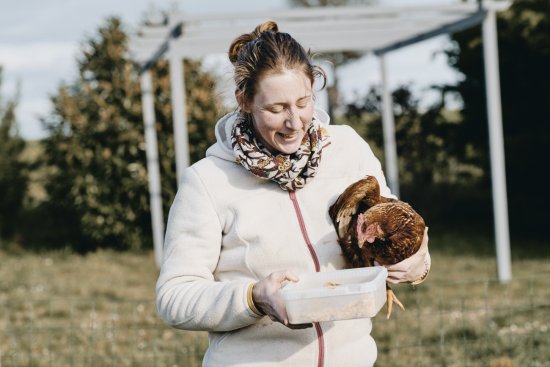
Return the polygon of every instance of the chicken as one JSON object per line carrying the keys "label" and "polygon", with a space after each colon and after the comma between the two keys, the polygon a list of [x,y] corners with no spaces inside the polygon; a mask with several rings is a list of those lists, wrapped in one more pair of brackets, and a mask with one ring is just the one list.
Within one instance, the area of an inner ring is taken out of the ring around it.
{"label": "chicken", "polygon": [[[386,266],[392,265],[402,261],[417,252],[421,245],[424,235],[425,223],[422,217],[408,204],[402,201],[381,196],[378,181],[374,176],[369,176],[348,186],[329,209],[329,215],[333,222],[338,236],[338,241],[348,264],[351,268],[372,266],[376,264]],[[404,307],[390,288],[387,284],[387,318],[391,316],[393,303],[397,304],[404,311]]]}

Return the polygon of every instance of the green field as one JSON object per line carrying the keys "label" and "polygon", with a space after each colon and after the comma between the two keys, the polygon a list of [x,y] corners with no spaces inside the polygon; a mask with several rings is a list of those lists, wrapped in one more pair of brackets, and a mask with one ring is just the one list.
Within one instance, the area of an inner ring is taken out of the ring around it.
{"label": "green field", "polygon": [[[205,333],[178,331],[165,326],[156,317],[154,302],[154,286],[158,272],[151,253],[142,254],[101,251],[84,256],[63,252],[30,253],[23,251],[0,251],[0,366],[199,366],[207,342]],[[460,240],[458,235],[440,235],[432,233],[430,241],[433,263],[431,274],[426,282],[419,286],[399,286],[394,290],[405,305],[406,311],[396,310],[389,321],[381,312],[375,319],[373,332],[379,351],[377,366],[486,366],[497,367],[550,366],[550,265],[547,246],[541,244],[514,246],[513,281],[505,286],[496,281],[496,264],[490,240],[474,237]],[[546,250],[537,256],[537,247]]]}

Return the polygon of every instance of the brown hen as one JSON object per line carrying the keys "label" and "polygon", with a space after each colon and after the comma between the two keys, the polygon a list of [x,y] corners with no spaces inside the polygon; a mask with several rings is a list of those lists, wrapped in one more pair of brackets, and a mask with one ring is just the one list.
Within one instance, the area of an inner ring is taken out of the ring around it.
{"label": "brown hen", "polygon": [[[351,268],[372,266],[376,264],[386,266],[392,265],[402,261],[417,252],[421,245],[424,235],[425,223],[422,217],[408,204],[402,201],[381,196],[378,182],[374,176],[369,176],[348,186],[329,209],[329,213],[338,235],[338,241],[348,264]],[[393,302],[403,309],[403,305],[397,298],[389,286],[387,284],[387,318],[391,315]]]}

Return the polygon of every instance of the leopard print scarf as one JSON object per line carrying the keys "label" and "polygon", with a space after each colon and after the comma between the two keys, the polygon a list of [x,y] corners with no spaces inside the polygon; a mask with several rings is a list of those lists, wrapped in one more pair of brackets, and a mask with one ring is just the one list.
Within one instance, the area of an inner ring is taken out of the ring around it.
{"label": "leopard print scarf", "polygon": [[319,165],[324,142],[329,138],[325,129],[321,127],[319,121],[314,118],[305,135],[298,150],[294,153],[289,155],[282,153],[273,155],[256,137],[248,114],[240,113],[232,130],[231,141],[236,161],[255,176],[267,180],[271,180],[277,183],[281,189],[288,191],[294,191],[301,188],[316,175]]}

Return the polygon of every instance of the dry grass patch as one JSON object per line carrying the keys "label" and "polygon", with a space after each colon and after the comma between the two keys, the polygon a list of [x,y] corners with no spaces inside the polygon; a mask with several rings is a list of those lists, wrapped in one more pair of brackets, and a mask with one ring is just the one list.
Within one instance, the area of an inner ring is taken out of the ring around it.
{"label": "dry grass patch", "polygon": [[[199,366],[208,341],[205,333],[180,331],[169,328],[157,318],[154,301],[154,288],[158,273],[151,253],[124,253],[104,250],[84,256],[62,251],[40,253],[0,253],[0,363],[1,367],[14,366]],[[382,312],[374,320],[373,334],[379,349],[378,366],[550,366],[550,262],[545,258],[516,258],[513,263],[513,282],[504,286],[495,280],[496,262],[493,257],[437,249],[433,246],[433,268],[427,281],[418,287],[396,286],[396,292],[407,308],[405,312],[396,310],[389,321]]]}

